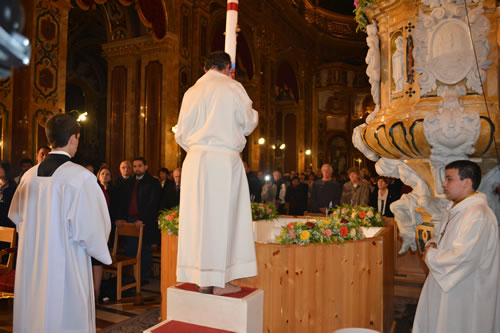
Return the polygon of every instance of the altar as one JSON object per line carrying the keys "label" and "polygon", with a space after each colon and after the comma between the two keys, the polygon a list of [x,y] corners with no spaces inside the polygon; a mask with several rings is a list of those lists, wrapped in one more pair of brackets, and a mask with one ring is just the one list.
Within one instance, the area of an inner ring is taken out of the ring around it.
{"label": "altar", "polygon": [[[394,246],[393,225],[388,225],[377,232],[373,237],[355,241],[348,241],[343,244],[312,244],[305,246],[255,242],[258,267],[258,276],[236,281],[239,285],[257,288],[264,290],[264,332],[332,332],[337,329],[348,327],[360,327],[372,329],[382,332],[389,332],[392,324],[393,306]],[[177,237],[163,231],[162,238],[161,275],[162,305],[161,313],[162,320],[166,319],[167,288],[176,284]]]}

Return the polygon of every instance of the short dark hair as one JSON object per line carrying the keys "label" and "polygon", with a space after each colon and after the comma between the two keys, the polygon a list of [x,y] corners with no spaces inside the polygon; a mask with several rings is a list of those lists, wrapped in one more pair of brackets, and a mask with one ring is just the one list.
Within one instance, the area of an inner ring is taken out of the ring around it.
{"label": "short dark hair", "polygon": [[37,153],[41,151],[39,150],[45,149],[49,151],[53,150],[48,146],[46,145],[42,145],[44,146],[40,146],[37,151]]}
{"label": "short dark hair", "polygon": [[142,161],[144,165],[147,165],[146,159],[145,158],[141,156],[142,157],[134,157],[132,160],[132,164],[135,161]]}
{"label": "short dark hair", "polygon": [[78,123],[71,115],[64,113],[59,113],[52,116],[47,120],[45,128],[46,135],[48,140],[50,144],[53,148],[63,147],[67,145],[71,136],[75,135],[80,133],[80,127]]}
{"label": "short dark hair", "polygon": [[387,177],[383,176],[378,176],[376,179],[377,183],[379,181],[377,180],[382,180],[387,184],[389,184],[389,181]]}
{"label": "short dark hair", "polygon": [[231,63],[230,55],[225,52],[221,51],[218,51],[211,53],[206,57],[204,69],[207,71],[213,68],[215,68],[220,71],[224,69],[225,69],[228,64],[232,64]]}
{"label": "short dark hair", "polygon": [[350,173],[355,173],[359,176],[361,176],[360,174],[360,170],[356,167],[352,167],[347,170],[347,175],[352,174]]}
{"label": "short dark hair", "polygon": [[162,168],[164,167],[160,168],[159,172],[164,172],[168,174],[169,172],[170,171],[166,168]]}
{"label": "short dark hair", "polygon": [[481,180],[481,170],[479,165],[469,160],[458,160],[450,163],[446,165],[445,169],[457,169],[459,176],[461,180],[467,179],[471,179],[473,188],[475,191],[479,187]]}

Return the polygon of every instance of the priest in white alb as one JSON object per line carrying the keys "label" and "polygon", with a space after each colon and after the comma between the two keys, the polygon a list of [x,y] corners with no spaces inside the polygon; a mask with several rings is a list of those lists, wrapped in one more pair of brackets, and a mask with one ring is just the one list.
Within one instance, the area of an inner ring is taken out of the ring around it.
{"label": "priest in white alb", "polygon": [[179,213],[179,237],[177,271],[177,281],[197,284],[201,291],[220,295],[238,291],[240,288],[228,282],[237,279],[257,275],[255,250],[252,231],[251,210],[248,184],[243,164],[239,155],[246,145],[246,136],[250,135],[258,123],[258,113],[252,109],[252,102],[241,84],[231,78],[229,54],[222,52],[214,52],[207,57],[205,65],[205,74],[184,94],[175,137],[177,142],[187,153],[182,169],[182,177]]}
{"label": "priest in white alb", "polygon": [[53,149],[42,162],[25,173],[13,198],[8,217],[15,223],[19,238],[18,255],[15,282],[14,315],[13,328],[14,332],[40,332],[53,333],[57,332],[86,333],[96,331],[94,298],[91,260],[91,256],[106,264],[111,264],[111,259],[107,245],[111,225],[106,201],[94,175],[86,169],[70,161],[77,151],[80,129],[78,123],[70,115],[61,113],[53,116],[46,122],[46,135]]}
{"label": "priest in white alb", "polygon": [[446,198],[453,202],[443,214],[442,221],[436,229],[434,237],[426,245],[424,256],[429,272],[420,296],[412,333],[473,333],[500,333],[500,290],[499,286],[500,252],[497,219],[488,206],[486,195],[477,191],[481,177],[481,171],[478,165],[468,160],[459,160],[446,165],[443,187]]}

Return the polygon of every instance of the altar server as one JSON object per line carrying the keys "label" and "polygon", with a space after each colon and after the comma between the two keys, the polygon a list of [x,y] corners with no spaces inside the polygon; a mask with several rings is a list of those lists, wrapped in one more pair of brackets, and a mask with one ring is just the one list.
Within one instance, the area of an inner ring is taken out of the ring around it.
{"label": "altar server", "polygon": [[212,286],[214,294],[223,294],[239,291],[238,287],[228,283],[232,280],[256,275],[256,258],[252,230],[250,201],[248,184],[243,164],[239,155],[244,148],[247,136],[251,134],[258,122],[258,113],[252,109],[252,103],[242,85],[231,78],[229,55],[223,52],[216,52],[207,57],[205,65],[205,73],[184,95],[177,126],[176,140],[187,153],[182,169],[182,178],[180,196],[179,236],[177,274],[177,281],[194,283],[201,287],[203,292],[210,292]]}
{"label": "altar server", "polygon": [[93,174],[86,169],[70,161],[77,151],[80,129],[78,123],[69,115],[60,113],[53,116],[46,122],[46,135],[54,150],[42,162],[25,173],[14,196],[8,216],[16,225],[19,236],[18,256],[15,283],[14,314],[13,332],[61,332],[84,333],[96,331],[94,298],[91,263],[91,256],[105,264],[111,264],[111,259],[107,244],[111,224],[105,197]]}
{"label": "altar server", "polygon": [[429,269],[429,273],[421,293],[414,322],[413,333],[431,332],[476,333],[492,333],[500,332],[500,302],[499,285],[500,253],[497,221],[495,216],[489,207],[485,195],[476,191],[480,183],[481,173],[479,166],[471,161],[464,160],[450,163],[446,167],[443,187],[446,197],[452,202],[443,217],[433,239],[428,242],[424,256],[425,261]]}

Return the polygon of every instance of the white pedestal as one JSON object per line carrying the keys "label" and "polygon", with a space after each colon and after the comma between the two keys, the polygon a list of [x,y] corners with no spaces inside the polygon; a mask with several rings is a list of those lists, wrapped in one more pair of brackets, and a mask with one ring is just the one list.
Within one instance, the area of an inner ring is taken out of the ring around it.
{"label": "white pedestal", "polygon": [[279,217],[278,219],[270,221],[263,220],[257,221],[253,221],[254,241],[262,243],[276,243],[275,238],[280,235],[282,226],[286,226],[290,222],[298,222],[300,221],[305,222],[309,219],[305,218],[285,217]]}
{"label": "white pedestal", "polygon": [[264,292],[261,290],[256,290],[242,298],[236,298],[198,293],[181,289],[174,287],[167,288],[167,320],[173,320],[241,333],[261,333],[263,329],[263,310]]}

